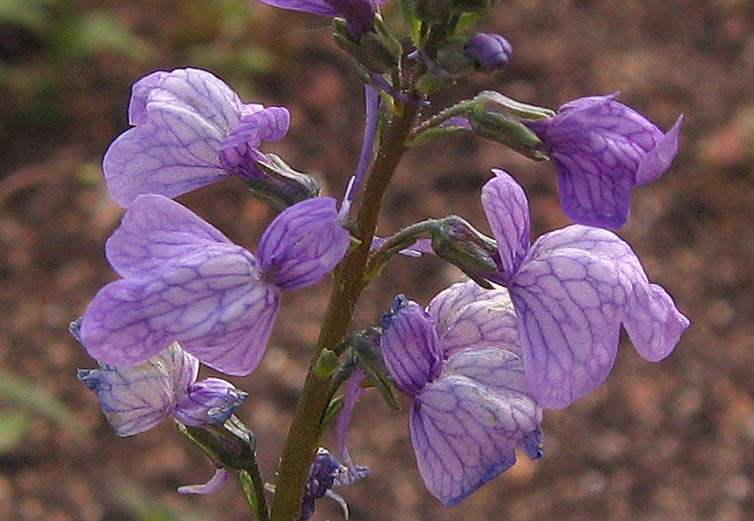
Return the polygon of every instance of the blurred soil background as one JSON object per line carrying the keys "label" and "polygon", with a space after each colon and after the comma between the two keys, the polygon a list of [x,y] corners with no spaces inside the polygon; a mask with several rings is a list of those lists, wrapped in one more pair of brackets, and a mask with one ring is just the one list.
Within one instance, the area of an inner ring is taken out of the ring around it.
{"label": "blurred soil background", "polygon": [[[516,49],[513,63],[495,76],[480,75],[434,99],[432,111],[488,87],[523,101],[554,107],[577,97],[621,91],[621,98],[667,130],[681,112],[685,115],[680,154],[660,182],[634,190],[631,220],[619,233],[640,255],[652,280],[666,286],[693,324],[671,357],[659,364],[644,362],[625,340],[612,373],[605,386],[563,411],[548,411],[544,421],[546,457],[534,463],[525,459],[457,506],[446,510],[422,487],[408,438],[407,412],[393,412],[367,392],[355,414],[349,442],[356,461],[372,467],[372,477],[344,490],[354,521],[537,520],[745,521],[754,519],[754,285],[754,3],[743,0],[640,2],[514,0],[501,2],[482,28],[504,34]],[[250,519],[236,482],[205,498],[177,495],[176,486],[206,481],[214,470],[193,447],[179,438],[168,420],[145,434],[118,439],[104,421],[93,395],[75,379],[75,370],[94,363],[65,331],[100,287],[116,277],[103,258],[103,243],[118,223],[122,210],[109,199],[99,165],[108,143],[127,127],[126,112],[131,83],[152,70],[191,66],[209,69],[232,85],[246,101],[290,106],[293,126],[285,141],[267,146],[300,170],[318,173],[327,193],[339,196],[357,160],[361,138],[362,90],[348,57],[333,45],[327,19],[270,8],[249,0],[130,0],[0,0],[0,521],[238,521]],[[556,199],[554,172],[550,164],[531,162],[497,145],[468,135],[408,152],[386,198],[382,236],[418,219],[458,213],[485,229],[478,194],[492,167],[508,169],[523,183],[531,200],[535,235],[567,224]],[[258,434],[262,471],[271,480],[328,296],[327,284],[288,295],[265,358],[256,373],[232,380],[251,394],[238,413]],[[398,258],[363,296],[356,325],[373,325],[398,290],[423,304],[460,274],[437,261]],[[179,198],[251,251],[271,213],[247,195],[239,180],[230,179]],[[314,519],[341,519],[337,505],[323,498]],[[388,16],[399,14],[389,3]]]}

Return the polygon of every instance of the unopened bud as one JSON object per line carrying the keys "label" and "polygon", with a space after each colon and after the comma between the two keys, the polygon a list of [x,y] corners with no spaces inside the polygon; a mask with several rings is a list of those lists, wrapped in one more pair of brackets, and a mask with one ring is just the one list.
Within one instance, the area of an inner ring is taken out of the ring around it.
{"label": "unopened bud", "polygon": [[453,264],[474,280],[484,287],[490,286],[480,274],[497,272],[499,268],[498,264],[499,254],[496,242],[473,228],[470,223],[457,216],[450,216],[438,221],[438,225],[432,232],[432,248],[438,256]]}
{"label": "unopened bud", "polygon": [[274,154],[266,154],[264,160],[255,163],[266,176],[261,178],[244,178],[252,193],[257,197],[280,209],[284,209],[298,202],[319,196],[320,192],[319,184],[312,176],[296,171],[288,165],[279,157]]}
{"label": "unopened bud", "polygon": [[499,69],[509,62],[512,57],[513,50],[511,45],[502,35],[487,33],[475,33],[469,40],[464,50],[466,55],[473,61],[476,68],[490,71]]}
{"label": "unopened bud", "polygon": [[355,40],[349,30],[349,26],[345,19],[335,17],[334,24],[334,36],[336,43],[370,71],[379,74],[390,73],[398,68],[403,50],[401,43],[390,32],[381,17],[377,14],[374,18],[373,29],[360,35],[359,39]]}
{"label": "unopened bud", "polygon": [[493,91],[483,91],[471,103],[467,116],[472,127],[477,134],[501,143],[534,160],[543,160],[547,158],[546,154],[542,151],[543,144],[536,134],[525,125],[520,119],[540,119],[553,116],[554,112],[549,109],[520,103]]}

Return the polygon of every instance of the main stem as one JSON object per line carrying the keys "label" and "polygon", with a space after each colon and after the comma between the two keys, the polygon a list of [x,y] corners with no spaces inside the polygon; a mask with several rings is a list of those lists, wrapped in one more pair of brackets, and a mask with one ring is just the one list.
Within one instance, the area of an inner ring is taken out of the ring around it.
{"label": "main stem", "polygon": [[396,102],[397,112],[387,126],[371,173],[367,179],[363,201],[356,218],[356,237],[362,242],[346,256],[336,271],[334,285],[328,308],[306,379],[283,450],[278,472],[278,477],[270,521],[296,521],[299,515],[305,484],[318,441],[320,421],[326,408],[332,376],[317,376],[313,370],[323,349],[335,347],[347,332],[358,299],[366,284],[364,274],[377,224],[383,196],[402,154],[406,148],[404,144],[419,110],[419,105],[409,105]]}

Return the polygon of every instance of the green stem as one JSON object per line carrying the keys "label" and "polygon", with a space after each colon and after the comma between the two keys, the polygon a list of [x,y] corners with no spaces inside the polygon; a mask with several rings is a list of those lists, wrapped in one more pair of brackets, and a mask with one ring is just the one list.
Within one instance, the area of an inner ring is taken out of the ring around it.
{"label": "green stem", "polygon": [[396,253],[403,249],[410,248],[422,234],[427,234],[431,235],[432,231],[437,225],[438,221],[433,218],[410,225],[391,237],[371,255],[365,270],[365,279],[371,280],[378,276],[382,268],[389,259]]}
{"label": "green stem", "polygon": [[401,156],[406,149],[405,142],[419,111],[419,105],[408,105],[396,101],[396,113],[389,122],[364,191],[364,198],[356,220],[356,238],[362,242],[347,255],[336,270],[333,290],[322,328],[307,376],[283,450],[278,471],[278,479],[270,517],[270,521],[294,521],[298,518],[308,472],[318,443],[320,422],[327,405],[332,375],[318,376],[313,369],[323,348],[334,348],[347,332],[358,299],[366,284],[364,274],[377,224],[383,196]]}

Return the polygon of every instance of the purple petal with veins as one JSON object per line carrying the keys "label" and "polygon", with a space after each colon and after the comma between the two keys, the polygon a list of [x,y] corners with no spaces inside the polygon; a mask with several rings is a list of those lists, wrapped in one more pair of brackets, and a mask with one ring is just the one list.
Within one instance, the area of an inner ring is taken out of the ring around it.
{"label": "purple petal with veins", "polygon": [[97,395],[98,400],[108,422],[119,436],[128,436],[142,432],[152,427],[168,416],[173,410],[178,402],[186,395],[188,386],[195,380],[198,372],[198,360],[182,350],[178,344],[174,344],[151,359],[135,367],[117,367],[112,365],[101,363],[99,369],[78,371],[78,378]]}
{"label": "purple petal with veins", "polygon": [[179,69],[169,73],[160,71],[147,76],[134,85],[129,114],[131,122],[135,127],[122,134],[109,147],[102,163],[109,191],[119,205],[128,206],[139,194],[156,193],[172,197],[216,181],[228,175],[221,167],[217,154],[224,139],[238,121],[243,106],[237,95],[223,82],[207,72],[194,69]]}
{"label": "purple petal with veins", "polygon": [[510,291],[520,321],[524,361],[533,391],[542,405],[551,408],[561,408],[594,389],[604,381],[612,366],[617,350],[620,325],[624,323],[639,353],[651,360],[659,360],[670,353],[689,323],[662,288],[649,282],[638,259],[628,245],[609,231],[585,226],[575,225],[543,235],[533,246],[530,254],[514,278]]}
{"label": "purple petal with veins", "polygon": [[201,381],[193,383],[187,387],[187,394],[179,400],[173,413],[175,419],[186,425],[193,426],[198,426],[206,424],[222,424],[230,417],[241,403],[248,397],[247,393],[238,389],[227,381],[216,378],[208,378]]}
{"label": "purple petal with veins", "polygon": [[505,350],[492,347],[464,350],[450,357],[439,378],[429,384],[416,398],[410,420],[410,431],[420,473],[428,489],[447,506],[456,504],[483,485],[510,467],[515,461],[514,445],[524,443],[532,446],[536,440],[541,446],[541,438],[532,441],[532,433],[541,433],[539,426],[542,420],[542,411],[526,390],[526,381],[521,361],[517,355]]}
{"label": "purple petal with veins", "polygon": [[439,375],[442,362],[442,354],[431,317],[417,304],[400,296],[395,299],[392,312],[382,318],[382,332],[380,344],[386,366],[393,378],[398,389],[408,395],[415,396],[421,392],[425,385]]}
{"label": "purple petal with veins", "polygon": [[[129,110],[129,121],[134,127],[121,134],[109,147],[103,160],[103,169],[108,188],[115,201],[126,208],[141,194],[159,194],[172,197],[185,193],[228,176],[240,173],[239,156],[252,162],[247,170],[255,168],[252,160],[260,153],[254,149],[265,139],[278,140],[287,128],[287,111],[280,107],[265,109],[259,104],[243,104],[237,94],[225,83],[208,72],[191,68],[155,72],[134,83]],[[227,151],[224,163],[218,155],[231,134],[232,151]],[[241,136],[257,140],[253,147],[239,142]],[[256,133],[248,127],[256,125]],[[242,127],[234,131],[240,121]]]}
{"label": "purple petal with veins", "polygon": [[518,323],[511,300],[506,289],[485,290],[472,281],[455,284],[444,290],[432,299],[427,309],[433,318],[443,354],[446,358],[457,351],[464,349],[494,346],[520,354]]}
{"label": "purple petal with veins", "polygon": [[311,286],[332,270],[344,256],[350,243],[350,235],[339,222],[335,199],[326,197],[319,197],[306,200],[293,205],[278,215],[265,231],[261,239],[258,252],[259,259],[265,273],[270,272],[276,286],[284,290],[289,290]]}
{"label": "purple petal with veins", "polygon": [[137,198],[124,215],[120,225],[106,242],[106,256],[110,264],[121,277],[142,278],[165,270],[167,266],[182,262],[185,257],[203,254],[206,250],[227,247],[231,249],[238,249],[234,244],[217,229],[180,204],[159,195],[144,195]]}
{"label": "purple petal with veins", "polygon": [[656,180],[667,170],[676,154],[682,117],[680,118],[666,135],[659,128],[636,111],[614,100],[616,94],[606,96],[596,96],[578,99],[562,106],[553,118],[524,121],[544,143],[546,150],[558,171],[558,189],[562,207],[568,217],[579,223],[618,229],[628,220],[630,188]]}
{"label": "purple petal with veins", "polygon": [[530,242],[530,226],[528,202],[523,190],[510,175],[501,170],[492,169],[496,177],[484,184],[482,195],[482,203],[484,211],[498,245],[499,250],[502,273],[508,280],[513,275],[528,250]]}
{"label": "purple petal with veins", "polygon": [[290,123],[290,113],[285,107],[268,107],[243,116],[221,145],[219,152],[219,161],[225,171],[244,177],[259,179],[264,178],[265,175],[254,162],[264,160],[265,155],[256,149],[262,142],[271,141],[279,141],[287,134]]}
{"label": "purple petal with veins", "polygon": [[[229,374],[248,374],[256,367],[266,346],[279,305],[279,289],[262,280],[258,262],[249,252],[235,245],[178,203],[155,195],[140,197],[126,213],[122,231],[113,242],[110,256],[115,266],[129,277],[110,283],[100,290],[83,315],[80,331],[82,342],[91,356],[106,363],[128,366],[144,362],[175,341],[206,364]],[[160,242],[153,246],[134,238],[140,227],[154,223],[151,237]],[[161,267],[149,256],[154,253],[167,259]],[[156,217],[152,222],[142,217],[150,214]],[[193,236],[200,247],[190,247]]]}

